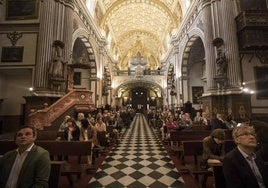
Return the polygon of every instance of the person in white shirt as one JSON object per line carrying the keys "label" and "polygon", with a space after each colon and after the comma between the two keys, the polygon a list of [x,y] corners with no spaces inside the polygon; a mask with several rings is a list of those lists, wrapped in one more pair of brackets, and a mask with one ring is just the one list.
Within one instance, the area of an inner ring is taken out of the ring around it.
{"label": "person in white shirt", "polygon": [[17,188],[15,187],[24,188],[37,187],[48,188],[48,183],[50,172],[50,157],[49,152],[41,147],[35,145],[34,142],[37,136],[35,128],[30,126],[22,126],[17,132],[15,136],[15,141],[18,147],[17,149],[10,151],[3,155],[0,161],[0,187],[3,188]]}

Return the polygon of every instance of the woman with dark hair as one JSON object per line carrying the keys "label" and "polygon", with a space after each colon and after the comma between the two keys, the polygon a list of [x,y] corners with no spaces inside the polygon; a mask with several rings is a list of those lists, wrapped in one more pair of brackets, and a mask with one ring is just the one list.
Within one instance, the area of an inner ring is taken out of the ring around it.
{"label": "woman with dark hair", "polygon": [[67,120],[67,126],[64,132],[64,136],[65,140],[70,141],[79,141],[80,134],[80,130],[78,126],[76,124],[74,119],[72,118],[71,118]]}
{"label": "woman with dark hair", "polygon": [[95,127],[89,123],[89,122],[86,118],[81,120],[81,128],[80,141],[92,141],[93,145],[96,145],[97,143],[97,135]]}

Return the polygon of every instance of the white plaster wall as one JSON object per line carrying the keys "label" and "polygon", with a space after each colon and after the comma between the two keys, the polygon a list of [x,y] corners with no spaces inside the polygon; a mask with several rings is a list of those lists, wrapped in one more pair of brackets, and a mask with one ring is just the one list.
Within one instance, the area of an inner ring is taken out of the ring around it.
{"label": "white plaster wall", "polygon": [[[202,63],[200,62],[201,63],[197,62],[199,63],[194,63],[189,72],[189,97],[191,102],[193,101],[192,92],[192,86],[203,86],[204,88],[204,92],[207,88],[206,83],[201,80],[202,76]],[[197,109],[201,108],[199,106],[201,105],[194,105],[192,106],[196,108]]]}
{"label": "white plaster wall", "polygon": [[263,113],[267,113],[268,109],[268,99],[257,99],[256,90],[256,85],[255,80],[256,80],[255,76],[254,67],[260,67],[264,66],[264,65],[260,63],[259,59],[255,56],[251,59],[251,56],[245,56],[242,63],[243,76],[243,80],[246,84],[245,87],[250,89],[251,90],[255,91],[255,95],[254,93],[251,98],[252,109],[252,113],[256,113],[260,114]]}
{"label": "white plaster wall", "polygon": [[80,69],[76,68],[75,71],[76,72],[81,72],[81,85],[75,85],[73,86],[77,89],[84,89],[89,90],[89,74],[88,70],[84,69]]}

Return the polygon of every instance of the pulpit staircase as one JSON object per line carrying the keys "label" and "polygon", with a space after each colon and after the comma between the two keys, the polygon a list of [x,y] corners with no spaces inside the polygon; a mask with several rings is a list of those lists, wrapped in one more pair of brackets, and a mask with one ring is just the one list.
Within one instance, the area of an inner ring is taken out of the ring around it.
{"label": "pulpit staircase", "polygon": [[51,127],[56,120],[60,119],[58,118],[63,119],[67,111],[71,112],[70,111],[74,112],[79,110],[80,111],[92,111],[90,110],[94,108],[94,105],[92,97],[93,92],[88,90],[78,90],[76,89],[69,92],[54,103],[50,106],[44,109],[38,110],[30,114],[29,115],[29,124],[33,125],[34,126],[39,130],[43,130],[47,127]]}

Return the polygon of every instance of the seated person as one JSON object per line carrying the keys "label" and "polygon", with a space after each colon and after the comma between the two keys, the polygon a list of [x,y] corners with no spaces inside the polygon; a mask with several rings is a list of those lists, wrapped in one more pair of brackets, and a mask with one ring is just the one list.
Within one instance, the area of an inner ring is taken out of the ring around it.
{"label": "seated person", "polygon": [[167,118],[165,125],[167,126],[168,132],[171,132],[169,131],[174,130],[178,128],[178,124],[177,123],[174,119],[174,117],[171,113]]}
{"label": "seated person", "polygon": [[106,123],[107,126],[112,126],[113,128],[112,132],[108,134],[110,135],[109,136],[112,140],[119,141],[119,136],[118,123],[114,115],[112,114],[109,119]]}
{"label": "seated person", "polygon": [[49,152],[41,147],[34,144],[37,137],[37,133],[35,128],[30,126],[23,126],[18,129],[15,135],[15,143],[19,147],[15,149],[4,154],[0,161],[0,188],[11,188],[19,187],[21,188],[40,187],[47,188],[49,183],[50,167],[50,159]]}
{"label": "seated person", "polygon": [[220,128],[223,129],[228,129],[228,128],[224,120],[223,121],[223,117],[222,114],[218,113],[217,112],[215,119],[214,117],[211,121],[211,128],[214,129]]}
{"label": "seated person", "polygon": [[200,112],[196,112],[196,116],[194,118],[194,122],[198,122],[199,124],[202,123],[202,117]]}
{"label": "seated person", "polygon": [[206,112],[202,112],[202,120],[201,124],[205,126],[209,126],[210,124],[208,117],[208,114]]}
{"label": "seated person", "polygon": [[186,128],[187,127],[192,126],[192,121],[190,117],[190,114],[188,113],[184,113],[186,114],[181,114],[181,118],[179,122],[179,126],[182,128]]}
{"label": "seated person", "polygon": [[64,120],[60,126],[58,131],[60,132],[64,132],[64,131],[67,127],[67,120],[71,118],[68,114],[67,116],[65,116]]}
{"label": "seated person", "polygon": [[70,141],[79,141],[80,135],[80,130],[78,126],[76,124],[75,120],[72,118],[71,118],[67,120],[67,125],[68,125],[64,132],[64,136],[65,140]]}
{"label": "seated person", "polygon": [[93,145],[96,143],[97,136],[96,134],[96,130],[94,126],[90,124],[88,120],[86,119],[82,119],[81,122],[81,126],[80,133],[81,131],[80,137],[80,141],[92,141]]}
{"label": "seated person", "polygon": [[256,133],[254,128],[251,126],[244,125],[234,128],[232,135],[237,147],[233,149],[233,150],[226,154],[223,160],[223,171],[227,188],[263,188],[268,187],[268,171],[265,165],[263,160],[260,156],[255,154],[255,152],[257,145]]}
{"label": "seated person", "polygon": [[[89,123],[88,119],[85,118],[81,120],[81,128],[80,141],[90,141],[92,142],[92,146],[91,148],[92,150],[97,143],[98,143],[97,140],[97,134],[95,128],[95,127],[90,124]],[[91,155],[89,156],[88,157],[88,164],[92,164],[92,158],[93,156]]]}
{"label": "seated person", "polygon": [[108,135],[106,133],[106,125],[103,121],[102,116],[98,116],[96,121],[98,122],[95,125],[95,126],[97,133],[98,145],[103,146],[107,146],[108,144]]}
{"label": "seated person", "polygon": [[85,118],[84,113],[80,112],[77,114],[77,120],[75,122],[78,127],[81,128],[81,120]]}
{"label": "seated person", "polygon": [[203,161],[203,165],[207,165],[208,160],[212,160],[215,162],[219,161],[218,162],[222,161],[225,153],[224,150],[224,146],[223,142],[225,138],[225,133],[223,129],[215,129],[211,132],[210,136],[205,137],[203,140],[203,157],[202,155]]}

